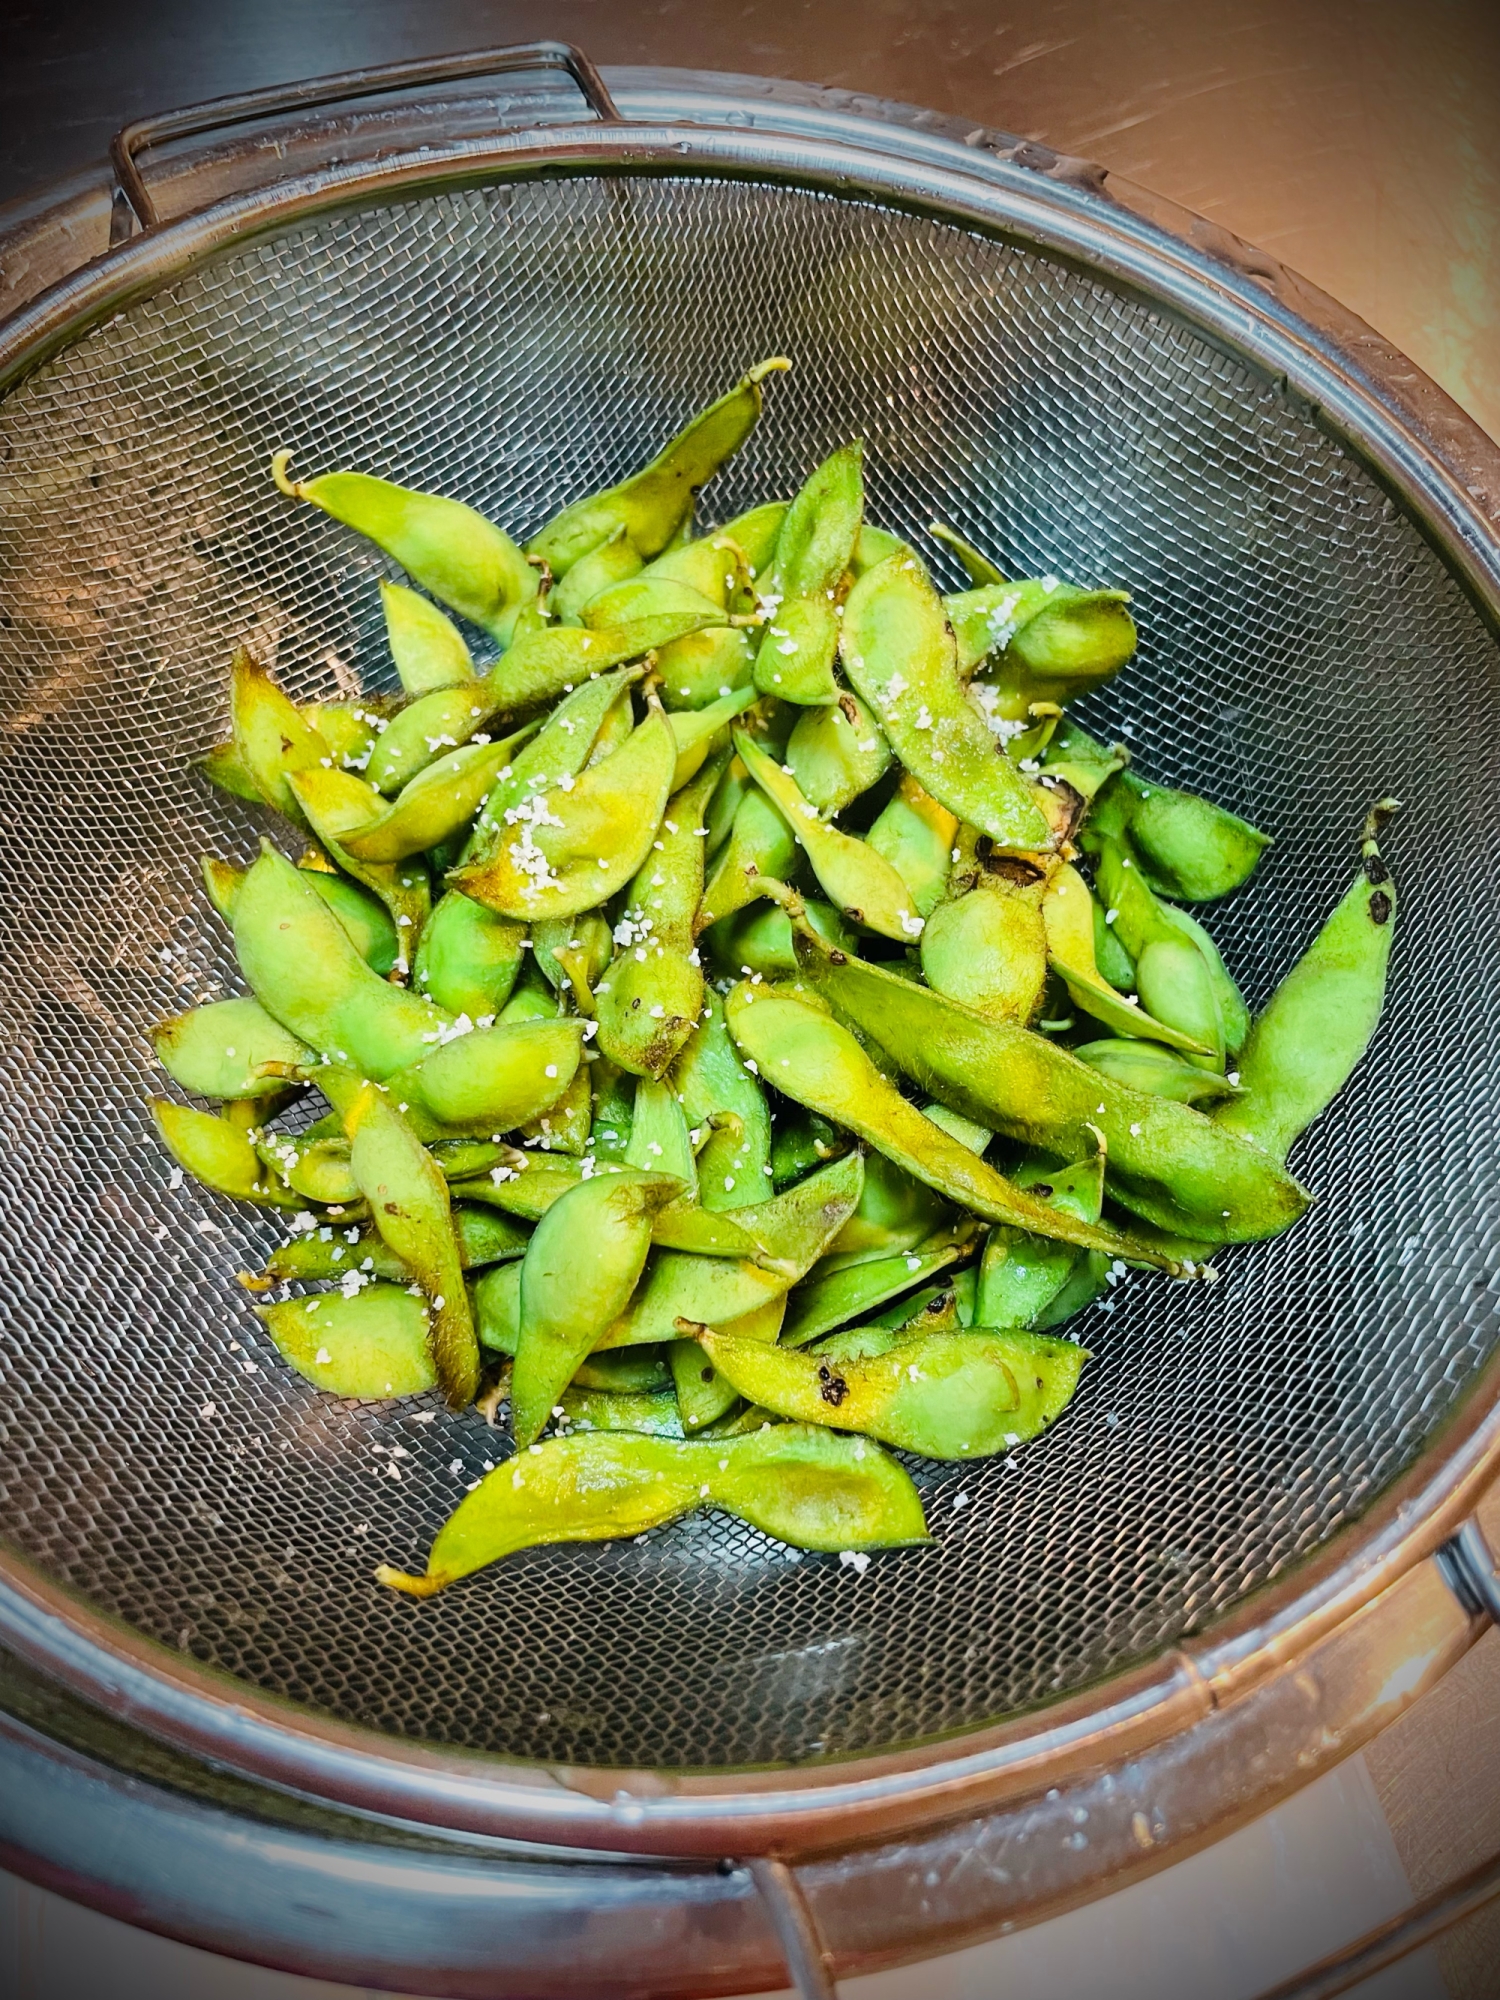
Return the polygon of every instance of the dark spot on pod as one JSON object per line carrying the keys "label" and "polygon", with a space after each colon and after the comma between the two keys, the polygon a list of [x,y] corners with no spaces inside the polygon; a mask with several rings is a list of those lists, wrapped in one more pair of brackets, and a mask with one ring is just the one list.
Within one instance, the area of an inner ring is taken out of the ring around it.
{"label": "dark spot on pod", "polygon": [[1045,1201],[1050,1198],[1054,1191],[1052,1185],[1043,1183],[1036,1183],[1027,1190],[1032,1196]]}
{"label": "dark spot on pod", "polygon": [[830,952],[830,962],[836,966],[842,966],[847,964],[847,955],[837,949]]}
{"label": "dark spot on pod", "polygon": [[709,1383],[713,1380],[715,1371],[712,1366],[705,1366],[701,1371],[701,1380],[705,1383]]}
{"label": "dark spot on pod", "polygon": [[1018,886],[1027,886],[1042,879],[1043,870],[1020,857],[1001,854],[986,861],[987,872]]}
{"label": "dark spot on pod", "polygon": [[848,1385],[846,1379],[833,1372],[826,1363],[819,1366],[818,1377],[821,1385],[820,1393],[823,1400],[834,1407],[839,1406],[848,1394]]}
{"label": "dark spot on pod", "polygon": [[1392,902],[1390,896],[1383,890],[1377,890],[1369,899],[1369,914],[1372,921],[1378,926],[1382,926],[1389,922],[1392,912]]}
{"label": "dark spot on pod", "polygon": [[1373,854],[1365,858],[1364,871],[1370,883],[1376,885],[1382,884],[1390,880],[1390,870],[1378,854]]}
{"label": "dark spot on pod", "polygon": [[[975,841],[974,851],[977,859],[983,864],[987,863],[993,848],[993,839],[986,834],[979,834]],[[1003,745],[997,740],[996,747],[1003,752]]]}
{"label": "dark spot on pod", "polygon": [[846,914],[856,923],[863,921],[862,911],[856,908],[851,907],[847,909]]}
{"label": "dark spot on pod", "polygon": [[631,1010],[634,1011],[639,1009],[641,1005],[641,999],[638,997],[631,1001]]}

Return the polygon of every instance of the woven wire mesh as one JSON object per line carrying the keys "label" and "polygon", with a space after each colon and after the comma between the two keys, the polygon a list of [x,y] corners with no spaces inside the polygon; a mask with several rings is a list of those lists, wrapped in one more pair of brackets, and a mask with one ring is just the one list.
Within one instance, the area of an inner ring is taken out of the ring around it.
{"label": "woven wire mesh", "polygon": [[[931,220],[767,185],[582,179],[440,195],[331,217],[229,253],[77,342],[0,408],[0,782],[5,816],[1,1481],[7,1534],[40,1564],[153,1637],[266,1688],[391,1732],[559,1763],[724,1765],[863,1751],[970,1726],[1091,1681],[1184,1635],[1326,1539],[1418,1455],[1496,1340],[1496,651],[1463,594],[1393,501],[1274,384],[1165,315],[1029,253]],[[348,464],[463,498],[524,535],[566,499],[618,477],[756,357],[793,356],[747,449],[705,495],[705,519],[788,490],[822,453],[855,432],[868,438],[873,517],[914,537],[944,517],[1021,573],[1132,588],[1142,651],[1084,719],[1130,738],[1143,771],[1200,788],[1278,836],[1253,885],[1206,915],[1253,1004],[1263,999],[1349,877],[1358,820],[1379,791],[1409,802],[1389,841],[1405,895],[1389,1013],[1370,1060],[1295,1158],[1319,1204],[1286,1241],[1227,1254],[1216,1290],[1136,1277],[1080,1324],[1094,1357],[1072,1409],[1049,1437],[1005,1462],[916,1469],[938,1546],[876,1559],[864,1576],[707,1515],[628,1544],[528,1553],[426,1605],[397,1599],[370,1580],[375,1559],[415,1566],[455,1500],[506,1447],[475,1413],[324,1400],[281,1365],[233,1278],[278,1239],[277,1225],[171,1178],[143,1105],[162,1085],[142,1036],[154,1018],[238,988],[230,946],[196,885],[201,852],[247,857],[269,819],[213,793],[191,764],[224,730],[228,648],[246,639],[302,699],[391,683],[368,546],[272,490],[266,460],[283,443],[304,473]]]}

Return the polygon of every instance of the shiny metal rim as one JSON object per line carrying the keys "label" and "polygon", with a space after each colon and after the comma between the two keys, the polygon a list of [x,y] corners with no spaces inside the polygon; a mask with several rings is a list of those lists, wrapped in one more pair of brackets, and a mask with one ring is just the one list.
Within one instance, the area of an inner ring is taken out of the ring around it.
{"label": "shiny metal rim", "polygon": [[[691,1854],[814,1848],[944,1818],[1035,1789],[1060,1774],[1136,1752],[1295,1666],[1325,1636],[1423,1560],[1470,1515],[1495,1460],[1497,1372],[1491,1366],[1443,1437],[1371,1512],[1300,1569],[1173,1653],[1047,1711],[940,1746],[796,1772],[666,1777],[609,1770],[552,1772],[400,1746],[368,1732],[336,1726],[182,1663],[77,1603],[9,1555],[0,1560],[0,1627],[15,1650],[111,1713],[127,1715],[162,1739],[270,1784],[436,1825],[626,1851]],[[1305,290],[1287,304],[1296,281],[1222,242],[1209,248],[1195,219],[1104,197],[1076,163],[1026,160],[1027,149],[999,137],[875,127],[859,116],[805,105],[744,121],[744,101],[720,88],[619,91],[627,124],[507,134],[493,143],[340,168],[237,196],[123,245],[19,314],[0,335],[0,384],[15,378],[84,328],[226,246],[304,215],[443,184],[552,173],[752,175],[918,209],[1015,237],[1149,294],[1284,380],[1397,491],[1494,620],[1500,621],[1500,551],[1490,519],[1500,505],[1500,454],[1409,369],[1398,392],[1395,359],[1345,314]]]}

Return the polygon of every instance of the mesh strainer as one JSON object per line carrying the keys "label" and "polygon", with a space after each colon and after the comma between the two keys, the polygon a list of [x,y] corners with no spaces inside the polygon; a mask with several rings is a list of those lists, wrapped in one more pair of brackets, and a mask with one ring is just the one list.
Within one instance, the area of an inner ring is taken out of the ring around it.
{"label": "mesh strainer", "polygon": [[[715,85],[634,81],[631,124],[572,122],[545,91],[530,128],[473,140],[448,99],[404,113],[440,143],[321,167],[149,230],[14,319],[1,359],[15,382],[0,409],[0,811],[3,815],[3,1458],[8,1642],[90,1697],[251,1776],[428,1823],[651,1852],[716,1853],[834,1844],[1050,1780],[1047,1760],[1168,1735],[1207,1704],[1182,1690],[1249,1685],[1431,1551],[1468,1511],[1486,1473],[1497,1313],[1497,740],[1496,553],[1483,443],[1448,410],[1382,384],[1383,353],[1240,246],[1195,243],[1042,150],[783,92],[776,105]],[[1229,1253],[1214,1291],[1134,1278],[1080,1329],[1096,1357],[1064,1422],[1014,1462],[916,1470],[939,1546],[855,1572],[705,1516],[632,1544],[529,1553],[423,1607],[376,1589],[373,1561],[418,1565],[440,1520],[505,1446],[476,1416],[322,1400],[281,1366],[232,1279],[276,1241],[276,1227],[171,1178],[142,1106],[162,1084],[142,1037],[152,1020],[236,988],[234,961],[196,886],[200,853],[250,854],[264,819],[211,793],[191,765],[223,731],[227,651],[246,639],[302,700],[390,684],[369,545],[275,494],[265,466],[279,444],[308,472],[347,464],[464,499],[523,535],[569,498],[619,477],[754,358],[790,354],[749,446],[702,498],[708,520],[785,490],[839,440],[866,437],[873,517],[912,538],[947,519],[1010,569],[1132,589],[1142,651],[1081,719],[1132,744],[1144,771],[1203,791],[1278,836],[1254,882],[1210,918],[1253,1006],[1264,999],[1347,879],[1362,811],[1383,790],[1408,802],[1390,843],[1405,895],[1389,1014],[1370,1059],[1294,1161],[1319,1203],[1288,1240]]]}

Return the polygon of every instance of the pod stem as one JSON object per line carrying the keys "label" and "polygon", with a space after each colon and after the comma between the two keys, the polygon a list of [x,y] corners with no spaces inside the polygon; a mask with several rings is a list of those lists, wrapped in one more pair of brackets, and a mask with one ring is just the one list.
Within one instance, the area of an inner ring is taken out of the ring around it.
{"label": "pod stem", "polygon": [[1379,857],[1378,837],[1385,823],[1402,809],[1402,801],[1390,796],[1384,796],[1376,801],[1366,817],[1361,844],[1362,858],[1367,859]]}
{"label": "pod stem", "polygon": [[445,1579],[428,1575],[414,1576],[382,1563],[373,1572],[375,1580],[399,1592],[418,1598],[425,1598],[436,1594],[445,1587]]}
{"label": "pod stem", "polygon": [[302,484],[289,478],[286,470],[293,453],[290,449],[282,448],[273,453],[270,464],[271,474],[276,485],[281,492],[289,497],[300,499],[305,497]]}

